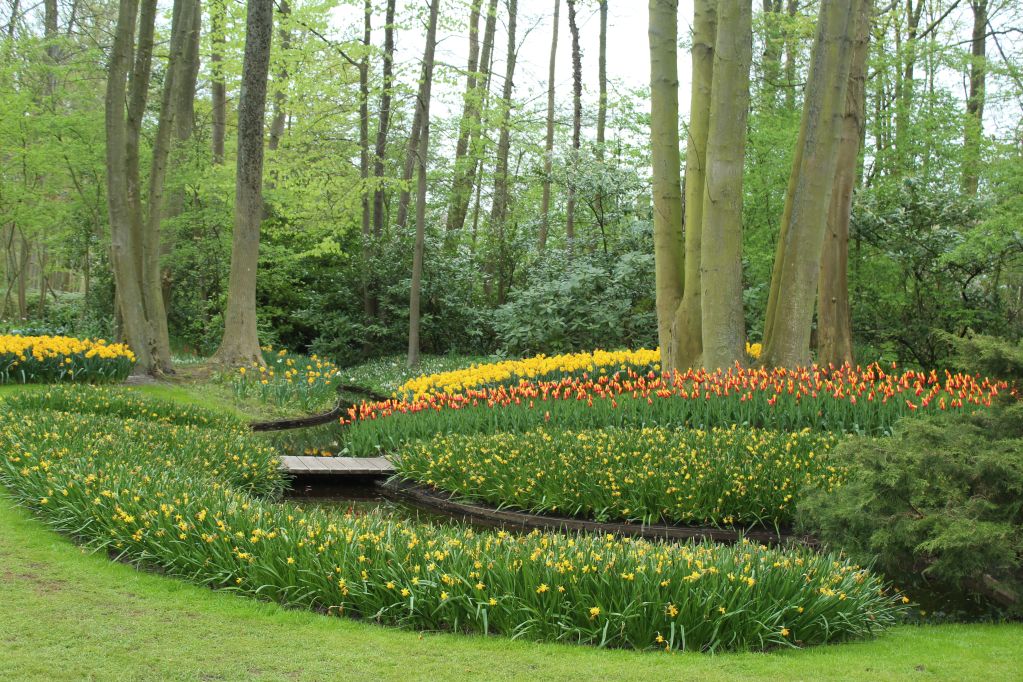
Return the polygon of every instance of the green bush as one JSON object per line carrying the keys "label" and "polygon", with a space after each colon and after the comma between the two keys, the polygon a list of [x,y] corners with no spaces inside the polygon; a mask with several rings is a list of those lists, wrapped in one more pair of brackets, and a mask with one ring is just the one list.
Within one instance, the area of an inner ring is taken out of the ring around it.
{"label": "green bush", "polygon": [[860,561],[873,561],[921,603],[945,612],[1001,612],[1016,616],[1023,615],[1023,449],[1023,404],[1018,403],[968,415],[948,415],[904,422],[894,436],[880,439],[855,438],[840,445],[832,456],[850,469],[846,485],[833,492],[819,491],[808,496],[799,507],[805,528],[832,546],[842,547]]}
{"label": "green bush", "polygon": [[1023,342],[1014,342],[1003,338],[977,334],[972,334],[962,337],[944,333],[940,336],[953,348],[952,364],[961,369],[968,372],[1005,379],[1019,383],[1023,382]]}

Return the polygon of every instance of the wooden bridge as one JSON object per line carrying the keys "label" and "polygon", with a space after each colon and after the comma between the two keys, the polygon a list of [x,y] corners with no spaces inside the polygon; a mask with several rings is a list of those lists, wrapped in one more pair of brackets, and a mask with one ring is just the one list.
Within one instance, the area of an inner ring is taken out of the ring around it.
{"label": "wooden bridge", "polygon": [[294,476],[388,476],[395,473],[395,469],[392,463],[385,457],[358,458],[344,457],[298,456],[282,456],[280,468],[284,471]]}

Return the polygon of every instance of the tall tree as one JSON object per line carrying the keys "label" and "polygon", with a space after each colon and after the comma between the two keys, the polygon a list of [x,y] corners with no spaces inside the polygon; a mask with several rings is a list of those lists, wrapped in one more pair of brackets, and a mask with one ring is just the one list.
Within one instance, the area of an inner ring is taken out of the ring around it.
{"label": "tall tree", "polygon": [[170,48],[156,132],[152,144],[152,158],[149,177],[148,208],[141,243],[143,256],[142,279],[143,302],[147,319],[151,328],[155,362],[160,371],[172,372],[169,336],[160,262],[161,248],[161,225],[164,203],[164,187],[178,112],[177,107],[181,100],[180,90],[188,90],[187,55],[191,52],[190,41],[194,24],[194,13],[201,11],[195,0],[176,0],[173,7]]}
{"label": "tall tree", "polygon": [[603,159],[603,146],[605,142],[605,135],[607,108],[607,32],[608,4],[607,0],[598,0],[600,21],[599,37],[598,80],[599,93],[596,138],[598,155]]}
{"label": "tall tree", "polygon": [[456,231],[464,226],[480,161],[482,133],[482,113],[485,109],[490,83],[490,66],[492,62],[498,5],[497,0],[489,0],[481,51],[478,61],[478,71],[475,78],[475,89],[472,96],[468,101],[472,108],[465,111],[463,122],[469,133],[466,156],[460,168],[456,162],[455,173],[451,193],[451,201],[448,209],[447,228]]}
{"label": "tall tree", "polygon": [[745,336],[742,291],[742,234],[743,172],[752,52],[752,0],[720,0],[718,4],[707,143],[700,259],[700,274],[702,323],[702,364],[710,369],[727,368],[743,358]]}
{"label": "tall tree", "polygon": [[963,190],[968,196],[975,196],[978,190],[981,149],[981,141],[983,137],[983,120],[986,84],[986,44],[988,28],[988,0],[971,0],[970,4],[973,16],[973,24],[971,38],[971,54],[969,74],[969,94],[966,105],[966,119],[964,135]]}
{"label": "tall tree", "polygon": [[215,361],[225,365],[263,364],[257,329],[256,310],[256,281],[260,232],[264,211],[262,195],[264,148],[264,123],[273,21],[273,0],[249,0],[247,7],[246,32],[241,93],[239,100],[235,212],[230,274],[223,340],[214,357]]}
{"label": "tall tree", "polygon": [[575,238],[575,216],[576,194],[574,170],[578,162],[577,158],[581,144],[581,124],[582,106],[581,102],[582,82],[581,55],[580,41],[576,5],[576,0],[567,0],[570,30],[572,38],[573,90],[572,156],[570,163],[573,170],[570,174],[567,191],[566,214],[566,235],[570,252]]}
{"label": "tall tree", "polygon": [[498,303],[503,304],[508,286],[503,272],[505,261],[504,254],[509,196],[508,184],[509,178],[510,128],[514,72],[516,67],[516,28],[517,0],[507,0],[508,22],[508,41],[505,76],[502,93],[499,134],[494,181],[494,192],[491,215],[491,225],[495,232],[499,251],[498,262]]}
{"label": "tall tree", "polygon": [[554,0],[553,24],[549,62],[547,90],[547,110],[543,186],[542,192],[541,219],[538,248],[542,252],[545,248],[548,237],[551,190],[551,179],[553,155],[554,137],[555,94],[556,60],[558,40],[560,7],[560,0]]}
{"label": "tall tree", "polygon": [[423,63],[423,78],[417,103],[417,116],[421,122],[416,153],[417,181],[416,224],[410,297],[409,322],[408,367],[418,367],[420,360],[420,323],[421,291],[424,262],[425,238],[425,220],[427,185],[427,167],[429,147],[430,121],[430,105],[436,43],[437,28],[440,0],[431,1]]}
{"label": "tall tree", "polygon": [[459,184],[458,179],[464,175],[465,167],[468,162],[468,157],[471,128],[475,124],[473,118],[474,108],[478,106],[474,101],[477,96],[477,80],[480,60],[479,23],[482,0],[472,0],[470,9],[469,28],[469,50],[465,90],[463,96],[463,111],[459,127],[459,134],[456,145],[454,168],[455,180],[452,185],[452,190],[446,224],[448,231],[462,227],[457,222],[456,210],[468,199],[460,194],[471,193],[471,188]]}
{"label": "tall tree", "polygon": [[823,365],[829,364],[840,365],[853,362],[853,348],[848,281],[848,247],[850,218],[853,194],[858,178],[858,159],[862,145],[865,123],[865,99],[866,69],[873,0],[862,0],[855,22],[854,37],[844,113],[840,122],[834,186],[827,214],[827,225],[821,258],[817,300],[818,362]]}
{"label": "tall tree", "polygon": [[852,39],[863,0],[853,0],[848,3],[822,3],[804,102],[800,132],[788,188],[772,276],[764,333],[764,350],[761,360],[768,366],[792,367],[809,364],[811,327],[828,212],[835,183],[839,134],[844,116],[851,63]]}
{"label": "tall tree", "polygon": [[387,0],[385,15],[382,81],[377,130],[374,152],[374,165],[373,172],[376,187],[374,192],[373,207],[374,236],[378,238],[382,236],[385,222],[385,192],[382,185],[385,169],[387,138],[389,129],[393,82],[394,40],[395,0]]}
{"label": "tall tree", "polygon": [[[156,4],[155,0],[142,0],[141,9],[138,0],[120,0],[118,8],[118,17],[108,65],[105,104],[106,158],[107,164],[107,199],[111,232],[111,258],[124,337],[136,355],[136,373],[149,373],[156,368],[153,351],[152,333],[145,313],[142,278],[142,215],[138,155],[141,118],[144,111],[149,82]],[[134,50],[136,20],[139,25],[137,46]]]}
{"label": "tall tree", "polygon": [[359,63],[360,84],[359,89],[359,128],[360,150],[360,178],[362,183],[361,194],[362,222],[362,233],[364,241],[368,241],[371,233],[371,219],[369,195],[367,184],[370,172],[369,123],[369,56],[371,47],[372,15],[372,0],[364,0],[364,23],[363,46],[364,51]]}
{"label": "tall tree", "polygon": [[684,203],[679,182],[678,89],[677,58],[677,4],[650,0],[651,93],[652,107],[651,128],[655,153],[654,174],[656,299],[662,366],[666,369],[684,369],[698,363],[702,345],[700,293],[700,260],[704,179],[716,32],[716,0],[697,0],[694,4],[690,119],[687,140]]}
{"label": "tall tree", "polygon": [[289,76],[288,67],[288,53],[291,47],[291,35],[290,20],[291,8],[288,0],[279,0],[278,7],[279,18],[278,23],[278,37],[280,41],[280,63],[274,78],[274,89],[272,111],[272,118],[269,132],[268,145],[269,150],[277,150],[284,134],[287,121],[287,89]]}
{"label": "tall tree", "polygon": [[213,162],[221,165],[224,160],[226,129],[226,87],[223,66],[226,37],[225,31],[226,15],[226,0],[210,0],[210,30],[211,52],[210,56],[211,76],[211,143]]}

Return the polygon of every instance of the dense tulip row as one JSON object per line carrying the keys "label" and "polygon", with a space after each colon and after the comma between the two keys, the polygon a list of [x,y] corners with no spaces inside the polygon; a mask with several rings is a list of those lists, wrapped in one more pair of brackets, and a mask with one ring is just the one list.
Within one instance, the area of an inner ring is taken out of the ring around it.
{"label": "dense tulip row", "polygon": [[62,336],[38,336],[0,335],[0,384],[19,383],[89,382],[120,381],[129,375],[135,361],[135,354],[124,344],[107,343],[104,339],[93,340]]}
{"label": "dense tulip row", "polygon": [[734,424],[794,432],[805,428],[842,433],[886,434],[899,418],[921,410],[964,410],[990,406],[992,399],[1009,388],[1006,382],[950,373],[886,370],[876,363],[865,367],[811,367],[794,370],[733,368],[725,372],[696,370],[671,375],[629,370],[599,376],[548,381],[521,381],[516,384],[368,403],[352,408],[341,422],[347,424],[349,451],[353,454],[393,449],[408,441],[429,438],[436,434],[524,432],[544,426],[578,429],[650,426],[709,428]]}
{"label": "dense tulip row", "polygon": [[83,389],[75,413],[60,411],[74,401],[54,394],[50,406],[12,396],[4,409],[0,443],[0,484],[50,526],[133,562],[155,566],[198,583],[284,603],[408,627],[502,634],[524,638],[664,650],[731,650],[826,642],[870,635],[897,621],[904,598],[887,590],[878,576],[839,557],[800,549],[772,549],[748,543],[725,546],[708,543],[674,545],[606,536],[480,532],[461,526],[423,526],[371,514],[355,516],[329,508],[304,509],[269,498],[282,486],[274,455],[238,425],[212,413],[194,423],[199,411],[171,415],[165,404],[142,405],[134,419],[120,413],[128,403],[106,392]]}
{"label": "dense tulip row", "polygon": [[404,447],[397,458],[399,475],[448,491],[468,499],[533,511],[607,520],[726,525],[781,525],[793,522],[793,510],[803,490],[810,487],[832,488],[842,483],[844,470],[831,464],[828,454],[837,437],[807,431],[788,433],[731,427],[707,431],[655,428],[582,431],[539,430],[521,434],[467,435],[440,436]]}

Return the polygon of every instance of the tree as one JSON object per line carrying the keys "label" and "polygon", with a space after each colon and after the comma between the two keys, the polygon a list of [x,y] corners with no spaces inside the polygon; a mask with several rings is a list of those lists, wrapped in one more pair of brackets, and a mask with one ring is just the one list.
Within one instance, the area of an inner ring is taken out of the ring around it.
{"label": "tree", "polygon": [[827,215],[827,225],[821,258],[817,300],[818,362],[823,365],[832,364],[837,366],[853,360],[853,346],[848,281],[848,248],[850,219],[854,189],[857,183],[857,166],[864,133],[866,68],[873,1],[863,0],[855,18],[854,39],[844,111],[840,124],[834,185]]}
{"label": "tree", "polygon": [[743,173],[752,53],[752,6],[750,0],[720,0],[718,4],[707,143],[700,259],[702,327],[702,364],[709,369],[729,367],[743,358],[745,341],[742,280],[742,233]]}
{"label": "tree", "polygon": [[440,0],[431,0],[429,18],[423,62],[423,78],[418,99],[416,116],[420,122],[420,130],[417,137],[418,147],[416,151],[417,180],[416,229],[413,258],[409,312],[409,327],[408,364],[410,368],[418,367],[420,359],[420,323],[421,285],[424,265],[425,233],[425,219],[427,188],[427,175],[426,171],[428,158],[430,125],[430,104]]}
{"label": "tree", "polygon": [[854,0],[849,3],[822,3],[804,103],[799,138],[790,178],[772,275],[764,332],[764,350],[761,359],[766,366],[792,367],[809,364],[810,335],[828,212],[835,183],[838,141],[844,112],[851,65],[852,38],[862,0]]}
{"label": "tree", "polygon": [[504,303],[507,287],[507,283],[504,275],[505,257],[504,253],[509,196],[508,186],[510,142],[510,117],[513,104],[512,99],[514,74],[516,65],[516,24],[517,0],[507,0],[508,20],[508,41],[505,76],[502,94],[498,144],[494,180],[494,191],[491,214],[491,227],[495,230],[498,248],[498,304]]}
{"label": "tree", "polygon": [[452,187],[446,226],[449,231],[460,228],[457,212],[458,208],[468,201],[467,193],[471,193],[471,186],[459,185],[458,180],[464,175],[465,167],[469,162],[468,157],[470,137],[473,125],[479,125],[474,120],[474,112],[478,104],[474,101],[477,96],[477,80],[480,64],[479,23],[481,7],[481,0],[472,0],[470,9],[469,30],[469,52],[466,73],[466,84],[463,96],[463,111],[459,126],[459,134],[456,146],[454,166],[455,180]]}
{"label": "tree", "polygon": [[478,61],[478,71],[474,80],[475,88],[471,98],[467,98],[462,122],[469,135],[466,153],[461,166],[455,163],[455,177],[452,184],[451,199],[448,210],[447,227],[450,231],[464,228],[473,189],[480,163],[482,132],[482,113],[485,108],[490,82],[490,67],[493,57],[494,40],[496,31],[497,0],[489,0],[486,18],[483,43]]}
{"label": "tree", "polygon": [[[573,167],[578,161],[577,157],[580,147],[582,105],[581,104],[582,80],[580,40],[575,0],[567,0],[569,15],[569,24],[572,37],[573,92],[572,157],[570,162]],[[575,186],[570,174],[568,185],[566,212],[566,235],[571,252],[575,237],[575,216],[576,194]]]}
{"label": "tree", "polygon": [[606,68],[607,56],[607,30],[608,4],[607,0],[598,0],[600,20],[598,70],[598,85],[599,89],[596,139],[598,156],[603,159],[603,146],[605,142],[605,135],[607,108],[607,72]]}
{"label": "tree", "polygon": [[558,39],[560,6],[560,0],[554,0],[554,12],[548,75],[547,92],[547,107],[543,191],[541,210],[541,223],[539,233],[538,250],[544,251],[548,237],[551,190],[551,177],[553,156],[554,136],[555,93],[556,59]]}
{"label": "tree", "polygon": [[272,151],[277,150],[284,133],[287,120],[287,87],[289,76],[287,63],[288,59],[288,52],[291,46],[291,31],[289,23],[291,10],[288,0],[280,0],[278,7],[279,16],[278,25],[278,36],[280,40],[281,54],[279,67],[274,77],[273,114],[269,131],[268,148]]}
{"label": "tree", "polygon": [[238,150],[237,154],[235,212],[228,295],[223,339],[214,357],[215,361],[225,365],[263,364],[256,322],[256,280],[260,233],[264,212],[262,193],[264,149],[264,122],[273,20],[273,0],[250,0],[247,6],[246,32],[241,91],[238,114]]}
{"label": "tree", "polygon": [[969,76],[969,94],[966,105],[966,121],[964,133],[963,190],[968,196],[976,196],[979,182],[979,164],[981,152],[981,141],[983,137],[983,119],[986,83],[986,43],[988,27],[988,0],[971,0],[970,4],[973,16],[973,24],[971,38],[971,54]]}
{"label": "tree", "polygon": [[[154,356],[153,333],[146,316],[143,288],[143,223],[139,170],[139,134],[147,97],[151,63],[156,4],[155,0],[143,0],[140,8],[139,0],[121,0],[118,9],[118,18],[109,60],[105,105],[105,117],[107,173],[107,197],[111,234],[111,257],[124,336],[137,358],[135,371],[144,374],[156,370],[158,361]],[[139,25],[137,47],[133,50],[136,19]]]}
{"label": "tree", "polygon": [[211,23],[210,38],[212,47],[210,56],[211,72],[211,140],[212,156],[214,164],[222,164],[224,160],[226,129],[226,89],[223,65],[225,42],[226,0],[210,0],[210,17]]}

